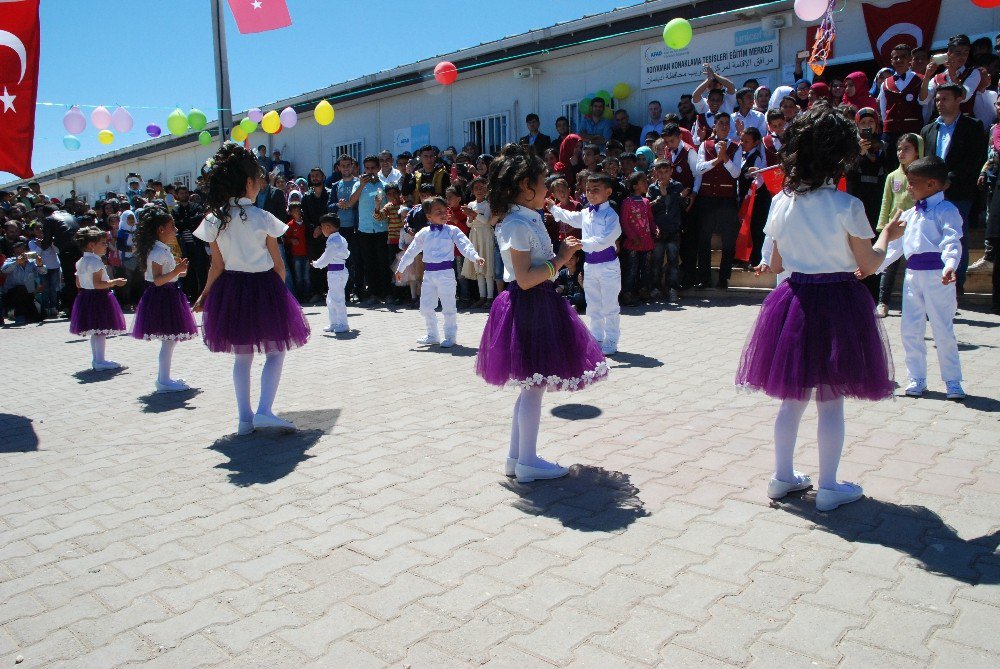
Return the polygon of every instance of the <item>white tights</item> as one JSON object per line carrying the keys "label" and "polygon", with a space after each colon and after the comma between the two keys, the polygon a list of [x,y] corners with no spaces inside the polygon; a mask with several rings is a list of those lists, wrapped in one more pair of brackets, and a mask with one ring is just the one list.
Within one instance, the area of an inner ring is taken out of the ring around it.
{"label": "white tights", "polygon": [[95,363],[101,363],[106,361],[105,357],[106,353],[106,335],[92,335],[90,341],[92,352],[92,361]]}
{"label": "white tights", "polygon": [[[837,472],[843,448],[845,432],[844,419],[844,404],[843,397],[828,401],[817,401],[818,417],[819,487],[838,491],[842,486],[837,483]],[[784,399],[775,420],[774,432],[775,450],[775,478],[788,482],[794,482],[793,458],[800,421],[809,402],[809,398],[803,401]]]}
{"label": "white tights", "polygon": [[[281,376],[285,351],[276,351],[267,353],[261,376],[261,390],[257,414],[273,416],[272,405],[276,395]],[[254,419],[250,401],[250,374],[254,353],[235,355],[233,371],[233,379],[240,421],[246,422]]]}
{"label": "white tights", "polygon": [[158,376],[158,382],[164,384],[171,382],[170,373],[173,351],[178,341],[162,340],[158,360],[159,365]]}
{"label": "white tights", "polygon": [[534,386],[522,390],[515,404],[514,408],[508,457],[517,459],[519,464],[535,467],[544,467],[552,465],[537,456],[536,450],[540,421],[542,400],[545,392],[545,387]]}
{"label": "white tights", "polygon": [[493,299],[494,297],[495,281],[482,277],[478,277],[477,279],[479,294],[480,298]]}

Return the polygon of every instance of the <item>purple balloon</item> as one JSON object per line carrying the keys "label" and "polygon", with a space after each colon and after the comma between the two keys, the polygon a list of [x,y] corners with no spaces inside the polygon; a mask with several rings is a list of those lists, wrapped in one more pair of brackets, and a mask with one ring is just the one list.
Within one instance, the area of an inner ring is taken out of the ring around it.
{"label": "purple balloon", "polygon": [[69,134],[78,135],[82,133],[86,127],[86,118],[78,106],[73,106],[64,116],[63,121],[64,127]]}
{"label": "purple balloon", "polygon": [[160,136],[162,132],[161,128],[156,124],[150,124],[146,126],[146,132],[150,138],[156,138]]}
{"label": "purple balloon", "polygon": [[279,116],[282,126],[287,128],[291,128],[295,126],[297,122],[297,115],[294,109],[290,107],[287,107],[281,111]]}
{"label": "purple balloon", "polygon": [[247,117],[253,122],[259,124],[263,118],[264,114],[259,108],[253,108],[248,111]]}

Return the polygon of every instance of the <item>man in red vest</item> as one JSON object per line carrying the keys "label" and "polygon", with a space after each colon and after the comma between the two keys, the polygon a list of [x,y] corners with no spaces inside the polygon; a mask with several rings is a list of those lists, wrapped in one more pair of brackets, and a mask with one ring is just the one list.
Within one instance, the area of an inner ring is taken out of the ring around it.
{"label": "man in red vest", "polygon": [[703,176],[698,198],[699,238],[697,257],[697,289],[711,288],[711,240],[716,229],[722,237],[722,251],[717,288],[727,289],[735,252],[735,246],[739,231],[737,192],[737,179],[741,168],[733,160],[740,145],[729,140],[730,126],[730,115],[724,111],[715,114],[711,137],[704,141],[699,148],[697,170]]}
{"label": "man in red vest", "polygon": [[923,78],[911,70],[911,48],[906,44],[898,44],[893,49],[889,58],[894,74],[886,78],[879,90],[878,98],[883,126],[882,140],[885,147],[886,171],[893,171],[898,165],[895,148],[898,138],[904,133],[919,133],[923,125],[923,109],[919,101]]}

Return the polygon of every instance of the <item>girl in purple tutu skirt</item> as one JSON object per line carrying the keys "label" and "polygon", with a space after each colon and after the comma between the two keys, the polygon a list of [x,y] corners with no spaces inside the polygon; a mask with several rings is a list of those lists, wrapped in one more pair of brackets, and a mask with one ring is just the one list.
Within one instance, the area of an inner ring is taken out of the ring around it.
{"label": "girl in purple tutu skirt", "polygon": [[492,212],[502,218],[496,232],[508,288],[495,299],[483,333],[476,361],[476,371],[487,383],[498,386],[513,385],[521,390],[514,407],[509,450],[504,473],[522,482],[558,478],[568,473],[568,468],[538,458],[536,448],[543,396],[546,390],[579,390],[606,377],[609,369],[599,345],[568,302],[556,292],[553,279],[581,244],[571,236],[562,242],[559,255],[555,254],[539,210],[544,207],[546,192],[544,161],[516,145],[508,144],[490,166],[489,203]]}
{"label": "girl in purple tutu skirt", "polygon": [[859,141],[855,125],[827,105],[819,105],[796,117],[786,132],[782,152],[785,186],[772,202],[765,231],[774,241],[769,271],[792,273],[766,298],[743,351],[736,377],[737,386],[763,392],[782,401],[774,427],[776,468],[766,493],[772,500],[811,486],[811,478],[792,469],[799,422],[811,397],[816,400],[818,411],[819,487],[816,497],[817,510],[827,511],[861,498],[863,491],[857,484],[836,481],[836,476],[844,440],[844,397],[872,400],[891,398],[894,392],[893,369],[887,338],[875,315],[873,298],[857,277],[874,273],[885,257],[888,242],[902,235],[898,212],[872,247],[870,240],[874,236],[861,201],[835,188],[843,170],[859,157]]}
{"label": "girl in purple tutu skirt", "polygon": [[[285,353],[306,343],[311,332],[301,309],[284,282],[285,271],[277,241],[287,230],[287,225],[253,204],[265,182],[265,176],[253,153],[239,144],[227,142],[208,163],[205,175],[208,188],[207,205],[210,212],[193,235],[211,244],[211,266],[204,291],[194,305],[194,311],[203,311],[203,339],[211,351],[235,353],[233,376],[239,416],[238,434],[248,434],[256,428],[272,427],[293,430],[293,424],[274,415],[272,409],[281,375]],[[256,413],[252,410],[250,400],[250,372],[255,351],[265,353],[266,359],[261,378],[261,393]]]}
{"label": "girl in purple tutu skirt", "polygon": [[170,371],[173,352],[177,342],[194,338],[198,333],[197,326],[185,295],[177,280],[186,274],[188,267],[186,258],[176,262],[169,245],[176,240],[176,225],[166,209],[151,203],[138,212],[138,225],[135,235],[135,245],[140,269],[144,270],[147,285],[137,307],[132,333],[133,338],[161,341],[158,375],[155,385],[156,391],[161,393],[185,391],[190,387],[181,379],[170,379]]}
{"label": "girl in purple tutu skirt", "polygon": [[76,239],[83,252],[83,256],[76,264],[76,283],[79,290],[73,305],[70,326],[70,333],[90,338],[92,354],[92,369],[101,371],[121,368],[121,364],[105,359],[106,336],[126,333],[126,326],[123,312],[111,289],[115,287],[124,286],[126,282],[125,278],[109,279],[102,257],[108,250],[108,233],[93,226],[79,228]]}

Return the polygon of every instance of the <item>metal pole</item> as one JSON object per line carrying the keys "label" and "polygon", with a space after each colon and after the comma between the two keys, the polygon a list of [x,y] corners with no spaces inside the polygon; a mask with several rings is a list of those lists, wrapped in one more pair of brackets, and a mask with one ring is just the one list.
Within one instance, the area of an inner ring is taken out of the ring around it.
{"label": "metal pole", "polygon": [[221,0],[211,0],[211,6],[216,76],[217,104],[219,111],[219,134],[220,146],[227,140],[233,125],[232,114],[225,30],[225,20]]}

